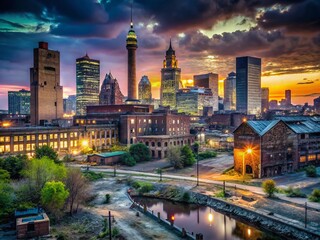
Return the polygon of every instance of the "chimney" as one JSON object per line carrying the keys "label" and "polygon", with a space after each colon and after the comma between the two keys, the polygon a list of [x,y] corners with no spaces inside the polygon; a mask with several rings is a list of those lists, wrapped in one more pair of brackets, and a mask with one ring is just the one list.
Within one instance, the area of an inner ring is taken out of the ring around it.
{"label": "chimney", "polygon": [[48,50],[48,43],[46,42],[39,42],[39,48]]}

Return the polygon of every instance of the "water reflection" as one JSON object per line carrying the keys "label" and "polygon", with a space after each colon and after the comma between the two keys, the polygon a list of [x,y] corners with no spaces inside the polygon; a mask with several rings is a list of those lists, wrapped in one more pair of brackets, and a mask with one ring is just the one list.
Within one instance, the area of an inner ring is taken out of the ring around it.
{"label": "water reflection", "polygon": [[279,238],[261,231],[253,227],[243,223],[223,214],[216,212],[211,208],[204,206],[200,206],[193,204],[183,204],[160,199],[135,197],[134,200],[142,205],[146,204],[149,209],[153,210],[155,215],[160,212],[162,218],[164,218],[172,222],[177,226],[181,228],[185,228],[188,232],[196,234],[197,233],[202,233],[205,240],[235,240],[239,239],[258,240],[268,240],[272,239],[276,240],[281,238]]}

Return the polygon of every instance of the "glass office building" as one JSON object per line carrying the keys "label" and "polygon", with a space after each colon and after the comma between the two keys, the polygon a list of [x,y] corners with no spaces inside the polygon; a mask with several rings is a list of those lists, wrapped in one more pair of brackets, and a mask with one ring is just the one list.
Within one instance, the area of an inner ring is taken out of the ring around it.
{"label": "glass office building", "polygon": [[30,114],[30,95],[31,97],[30,91],[28,91],[24,89],[23,89],[19,91],[9,91],[8,94],[8,113],[11,114],[27,115]]}
{"label": "glass office building", "polygon": [[90,59],[87,53],[85,56],[76,60],[76,115],[86,115],[86,107],[89,105],[95,105],[99,104],[99,99],[100,77],[100,61],[98,60]]}

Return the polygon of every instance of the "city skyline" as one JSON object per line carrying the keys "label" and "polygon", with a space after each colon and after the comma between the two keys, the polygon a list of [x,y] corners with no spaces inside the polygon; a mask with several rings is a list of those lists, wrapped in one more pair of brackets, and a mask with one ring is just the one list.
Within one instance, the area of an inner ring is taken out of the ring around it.
{"label": "city skyline", "polygon": [[[320,2],[308,0],[298,0],[291,3],[284,1],[271,1],[267,3],[259,3],[246,1],[247,5],[241,1],[237,4],[226,3],[221,7],[220,1],[213,2],[207,1],[202,2],[192,1],[182,4],[178,1],[170,1],[171,7],[162,6],[162,1],[145,2],[136,0],[133,7],[135,30],[139,38],[139,48],[137,52],[137,79],[147,74],[152,84],[153,96],[159,98],[162,61],[171,36],[182,73],[182,80],[190,80],[195,75],[210,72],[218,73],[220,80],[225,79],[228,73],[235,70],[235,57],[248,55],[262,58],[262,87],[269,87],[271,100],[284,98],[284,90],[292,89],[292,104],[313,103],[313,99],[320,95],[320,72],[319,67],[320,57],[320,39],[319,16]],[[130,26],[130,1],[98,3],[84,0],[82,5],[72,1],[68,4],[55,3],[55,5],[35,0],[27,5],[12,1],[4,3],[0,11],[0,48],[2,53],[0,60],[2,67],[0,71],[0,109],[7,109],[7,91],[29,89],[29,69],[32,65],[32,50],[39,41],[48,41],[51,49],[61,52],[61,84],[64,88],[64,97],[76,93],[75,59],[87,52],[95,59],[99,59],[101,63],[101,84],[106,73],[111,70],[117,78],[122,92],[127,92],[126,59],[125,38]],[[178,9],[185,17],[171,14]]]}

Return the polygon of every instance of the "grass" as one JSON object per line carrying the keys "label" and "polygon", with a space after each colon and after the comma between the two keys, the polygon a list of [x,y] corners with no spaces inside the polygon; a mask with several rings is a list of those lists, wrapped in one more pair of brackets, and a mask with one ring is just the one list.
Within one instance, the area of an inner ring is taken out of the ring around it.
{"label": "grass", "polygon": [[103,178],[104,176],[104,174],[102,173],[98,173],[91,171],[86,171],[82,173],[84,174],[83,175],[90,181],[96,181]]}

